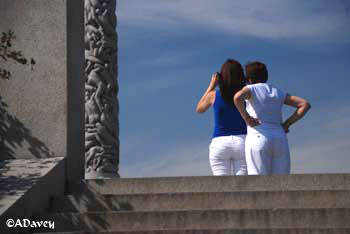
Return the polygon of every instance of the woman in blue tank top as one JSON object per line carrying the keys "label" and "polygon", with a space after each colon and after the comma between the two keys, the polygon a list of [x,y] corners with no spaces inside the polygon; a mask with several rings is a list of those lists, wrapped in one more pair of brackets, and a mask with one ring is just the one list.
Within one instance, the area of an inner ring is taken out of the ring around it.
{"label": "woman in blue tank top", "polygon": [[[244,120],[243,120],[233,102],[233,98],[236,93],[245,86],[245,78],[241,64],[237,60],[229,59],[221,66],[221,74],[214,74],[212,77],[208,88],[198,103],[196,110],[196,112],[203,113],[213,105],[215,124],[213,136],[209,149],[209,160],[213,174],[214,175],[247,175],[247,168],[245,158],[245,149],[246,125]],[[216,86],[220,86],[218,90],[214,90]]]}

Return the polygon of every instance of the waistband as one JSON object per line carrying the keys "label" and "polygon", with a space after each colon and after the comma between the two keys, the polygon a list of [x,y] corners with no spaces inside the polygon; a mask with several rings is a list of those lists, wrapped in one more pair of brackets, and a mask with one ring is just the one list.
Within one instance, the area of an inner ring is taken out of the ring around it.
{"label": "waistband", "polygon": [[271,123],[267,123],[265,122],[257,126],[253,127],[248,126],[247,129],[247,134],[259,134],[268,135],[281,136],[285,135],[284,129],[283,128],[281,124]]}

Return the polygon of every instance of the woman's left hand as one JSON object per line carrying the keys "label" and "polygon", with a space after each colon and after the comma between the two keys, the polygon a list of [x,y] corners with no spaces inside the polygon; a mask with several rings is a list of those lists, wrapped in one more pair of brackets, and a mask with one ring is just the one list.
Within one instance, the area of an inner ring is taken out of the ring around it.
{"label": "woman's left hand", "polygon": [[285,133],[289,133],[289,129],[290,125],[289,126],[286,122],[282,124],[283,130],[284,128]]}

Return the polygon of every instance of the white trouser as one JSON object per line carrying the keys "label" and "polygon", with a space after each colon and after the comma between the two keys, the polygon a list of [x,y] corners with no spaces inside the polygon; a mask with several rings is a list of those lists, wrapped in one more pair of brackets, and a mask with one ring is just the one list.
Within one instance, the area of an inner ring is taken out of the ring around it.
{"label": "white trouser", "polygon": [[230,136],[222,136],[213,138],[211,143],[209,147],[209,159],[212,171],[214,176],[229,175],[237,175],[247,175],[247,168],[245,158],[245,139],[246,135],[232,135]]}
{"label": "white trouser", "polygon": [[247,167],[249,175],[279,174],[290,174],[290,155],[287,137],[286,138],[286,134],[276,135],[264,135],[256,133],[252,134],[248,133],[246,140],[245,146]]}

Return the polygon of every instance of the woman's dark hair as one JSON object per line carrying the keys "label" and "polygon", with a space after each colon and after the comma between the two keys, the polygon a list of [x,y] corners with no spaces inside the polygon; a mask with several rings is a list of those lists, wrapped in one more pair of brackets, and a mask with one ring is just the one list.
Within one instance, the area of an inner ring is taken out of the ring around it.
{"label": "woman's dark hair", "polygon": [[257,62],[252,62],[248,63],[245,67],[245,69],[247,80],[251,82],[252,83],[266,83],[268,79],[268,72],[266,67],[263,63],[256,61]]}
{"label": "woman's dark hair", "polygon": [[241,89],[246,85],[246,81],[244,75],[243,69],[240,63],[237,61],[233,59],[228,59],[222,66],[218,84],[219,84],[220,93],[223,99],[233,104],[233,96]]}

